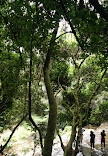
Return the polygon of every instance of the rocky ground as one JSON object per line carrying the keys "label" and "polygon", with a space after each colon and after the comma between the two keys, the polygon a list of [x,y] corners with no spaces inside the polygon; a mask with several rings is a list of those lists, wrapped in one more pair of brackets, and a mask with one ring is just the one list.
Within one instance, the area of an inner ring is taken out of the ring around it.
{"label": "rocky ground", "polygon": [[[84,132],[82,145],[80,149],[84,154],[84,156],[100,156],[105,155],[103,156],[108,156],[108,123],[105,123],[98,127],[95,127],[90,125],[86,127],[84,127],[85,131]],[[41,156],[41,150],[39,146],[37,145],[35,149],[34,146],[35,145],[33,141],[34,135],[34,133],[30,134],[28,132],[28,136],[26,138],[22,138],[22,141],[18,141],[14,140],[9,146],[13,146],[5,151],[4,156],[5,156],[6,153],[11,156]],[[55,140],[54,139],[54,144],[53,149],[52,156],[63,156],[63,151],[60,145],[59,139],[57,136]],[[105,150],[101,150],[100,141],[100,134],[102,130],[105,130],[106,134],[106,146]],[[91,130],[94,131],[95,135],[95,149],[92,151],[91,152],[90,143],[90,132]],[[62,138],[63,141],[65,145],[66,145],[69,139],[70,134],[71,133],[67,131],[63,133]],[[3,135],[8,135],[10,134],[9,130],[2,135],[0,139],[0,143],[1,143],[3,139]],[[82,156],[82,154],[80,151],[77,156]]]}
{"label": "rocky ground", "polygon": [[[105,124],[100,124],[102,125],[98,127],[94,127],[90,125],[87,127],[85,127],[84,135],[83,140],[83,145],[82,149],[85,156],[92,156],[90,155],[97,156],[108,156],[108,123],[103,123]],[[100,134],[102,130],[105,130],[106,136],[106,145],[105,149],[103,149],[105,148],[101,149],[101,136]],[[91,129],[94,133],[95,135],[95,146],[94,150],[91,150],[90,145],[90,133]]]}

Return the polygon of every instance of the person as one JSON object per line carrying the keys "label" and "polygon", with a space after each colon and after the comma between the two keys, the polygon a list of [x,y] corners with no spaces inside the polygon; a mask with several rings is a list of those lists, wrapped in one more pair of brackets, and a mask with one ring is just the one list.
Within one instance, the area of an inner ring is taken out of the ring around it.
{"label": "person", "polygon": [[80,138],[80,144],[82,144],[83,136],[83,132],[86,130],[82,128],[81,127]]}
{"label": "person", "polygon": [[104,149],[105,147],[105,139],[106,133],[105,135],[105,131],[104,129],[101,133],[101,149],[102,147],[102,143],[104,143]]}
{"label": "person", "polygon": [[90,131],[90,138],[91,148],[92,150],[92,146],[94,149],[95,137],[95,133],[94,135],[93,131]]}

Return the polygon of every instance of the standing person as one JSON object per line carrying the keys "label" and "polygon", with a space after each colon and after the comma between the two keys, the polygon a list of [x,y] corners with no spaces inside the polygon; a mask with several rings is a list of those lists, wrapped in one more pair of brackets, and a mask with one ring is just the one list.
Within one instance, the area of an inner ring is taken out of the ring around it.
{"label": "standing person", "polygon": [[94,149],[95,137],[95,133],[94,135],[93,131],[90,131],[90,138],[91,148],[92,150],[92,146]]}
{"label": "standing person", "polygon": [[105,147],[105,139],[106,133],[105,135],[105,131],[104,129],[101,133],[101,149],[102,147],[102,143],[104,143],[104,149]]}
{"label": "standing person", "polygon": [[80,144],[82,144],[83,136],[83,132],[86,130],[82,128],[81,127],[80,139]]}

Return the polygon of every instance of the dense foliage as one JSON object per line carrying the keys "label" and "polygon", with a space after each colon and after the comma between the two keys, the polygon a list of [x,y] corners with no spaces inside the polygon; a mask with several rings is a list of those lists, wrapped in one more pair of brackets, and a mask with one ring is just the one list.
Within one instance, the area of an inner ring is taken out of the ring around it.
{"label": "dense foliage", "polygon": [[[108,78],[108,74],[107,70],[108,64],[108,44],[107,40],[108,22],[106,15],[108,15],[108,7],[107,3],[101,4],[98,0],[94,0],[94,4],[92,0],[86,2],[82,0],[79,1],[75,0],[48,0],[50,1],[42,0],[32,0],[28,1],[24,0],[12,0],[1,1],[0,10],[1,25],[0,51],[0,130],[3,131],[3,130],[17,125],[12,132],[13,133],[23,120],[32,127],[34,131],[38,131],[40,138],[40,142],[43,156],[50,156],[52,151],[53,142],[56,125],[60,128],[65,128],[65,125],[70,125],[73,127],[71,136],[67,147],[62,146],[64,152],[64,156],[68,156],[70,154],[72,142],[74,141],[74,138],[76,127],[80,130],[82,126],[89,123],[96,124],[100,124],[107,120],[108,105],[107,98],[102,98],[98,102],[98,96],[103,97],[102,93],[107,94]],[[45,122],[35,120],[38,116],[45,118]],[[74,155],[78,152],[78,141],[77,143]],[[0,152],[3,151],[7,144],[5,144]],[[107,111],[103,114],[104,109]],[[62,24],[64,20],[66,24]],[[98,117],[98,123],[96,121]],[[43,132],[41,136],[41,131]]]}

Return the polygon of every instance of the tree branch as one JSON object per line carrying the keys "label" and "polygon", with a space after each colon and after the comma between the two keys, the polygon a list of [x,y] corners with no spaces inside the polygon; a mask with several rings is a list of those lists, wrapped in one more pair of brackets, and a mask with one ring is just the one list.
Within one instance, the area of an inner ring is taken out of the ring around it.
{"label": "tree branch", "polygon": [[72,33],[72,31],[68,31],[70,32],[65,32],[54,39],[56,40],[62,36],[68,33]]}
{"label": "tree branch", "polygon": [[12,132],[7,141],[2,147],[0,150],[0,152],[1,154],[6,147],[13,135],[16,130],[25,118],[26,116],[27,118],[28,112],[21,120],[15,127]]}
{"label": "tree branch", "polygon": [[29,81],[29,99],[28,103],[29,109],[29,120],[30,120],[32,124],[38,132],[40,137],[41,150],[42,149],[43,149],[42,135],[40,130],[38,126],[37,126],[32,118],[31,113],[31,87],[32,73],[32,52],[33,54],[32,49],[32,39],[31,41],[30,54],[30,69],[29,78],[30,76]]}
{"label": "tree branch", "polygon": [[35,123],[31,116],[29,116],[29,120],[30,120],[32,124],[38,132],[40,137],[41,150],[42,148],[43,150],[43,148],[42,135],[40,129],[39,128]]}
{"label": "tree branch", "polygon": [[77,64],[73,55],[71,55],[71,56],[73,60],[73,62],[76,68],[78,68],[78,64]]}
{"label": "tree branch", "polygon": [[59,132],[59,129],[56,127],[57,134],[60,140],[61,146],[63,150],[64,151],[65,151],[65,147],[62,140],[61,136]]}
{"label": "tree branch", "polygon": [[64,12],[64,15],[68,22],[71,28],[72,32],[76,38],[76,39],[80,46],[83,51],[84,51],[83,45],[81,43],[76,33],[75,29],[72,24],[69,17],[68,17],[64,4],[62,0],[60,0],[61,5]]}
{"label": "tree branch", "polygon": [[90,106],[91,102],[93,98],[96,94],[99,89],[103,78],[107,71],[107,70],[106,68],[102,75],[99,82],[95,88],[95,89],[90,98],[87,105],[87,108],[85,116],[89,115],[88,114],[88,113]]}

